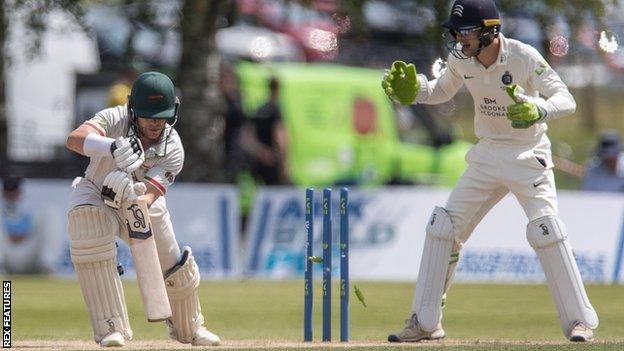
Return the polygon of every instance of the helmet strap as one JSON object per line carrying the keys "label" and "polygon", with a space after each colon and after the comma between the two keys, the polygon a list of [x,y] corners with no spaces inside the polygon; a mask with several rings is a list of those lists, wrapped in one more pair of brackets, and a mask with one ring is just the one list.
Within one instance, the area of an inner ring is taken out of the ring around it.
{"label": "helmet strap", "polygon": [[136,115],[132,105],[131,95],[129,95],[128,98],[127,108],[130,122],[130,126],[133,130],[134,134],[138,136],[139,132],[137,124]]}
{"label": "helmet strap", "polygon": [[479,38],[479,47],[477,53],[478,53],[484,48],[490,45],[499,34],[499,28],[495,26],[493,27],[484,27]]}

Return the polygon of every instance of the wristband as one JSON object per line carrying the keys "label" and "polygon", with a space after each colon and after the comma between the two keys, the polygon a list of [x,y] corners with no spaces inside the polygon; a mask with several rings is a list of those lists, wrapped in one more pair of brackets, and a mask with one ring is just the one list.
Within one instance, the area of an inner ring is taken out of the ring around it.
{"label": "wristband", "polygon": [[91,157],[100,157],[111,156],[111,145],[114,143],[114,139],[102,136],[95,133],[89,133],[86,137],[83,143],[83,151],[84,155]]}

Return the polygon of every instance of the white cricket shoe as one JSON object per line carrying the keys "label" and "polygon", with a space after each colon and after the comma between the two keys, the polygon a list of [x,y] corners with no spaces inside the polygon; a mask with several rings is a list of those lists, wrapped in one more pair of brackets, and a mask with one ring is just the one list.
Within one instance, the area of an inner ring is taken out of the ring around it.
{"label": "white cricket shoe", "polygon": [[573,342],[588,342],[594,340],[593,329],[589,328],[580,322],[576,322],[570,330],[569,335],[569,340]]}
{"label": "white cricket shoe", "polygon": [[388,342],[417,342],[423,340],[436,340],[441,339],[445,337],[445,333],[440,323],[439,322],[434,331],[429,332],[422,330],[418,323],[416,314],[413,314],[410,319],[406,320],[406,325],[401,331],[388,335]]}
{"label": "white cricket shoe", "polygon": [[207,330],[205,327],[202,326],[198,328],[192,341],[192,346],[216,346],[220,345],[220,338],[216,335]]}
{"label": "white cricket shoe", "polygon": [[106,335],[100,342],[100,346],[105,347],[120,347],[125,345],[125,340],[121,333],[119,332],[113,332],[113,333]]}

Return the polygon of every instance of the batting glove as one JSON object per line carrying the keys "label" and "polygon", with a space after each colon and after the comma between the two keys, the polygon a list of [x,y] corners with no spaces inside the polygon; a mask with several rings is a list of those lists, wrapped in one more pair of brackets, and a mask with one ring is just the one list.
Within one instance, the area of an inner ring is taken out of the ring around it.
{"label": "batting glove", "polygon": [[508,95],[514,100],[515,104],[508,106],[507,111],[508,112],[507,117],[511,122],[513,128],[520,129],[526,129],[543,119],[546,114],[544,109],[537,105],[534,99],[521,93],[522,88],[515,84],[506,88]]}
{"label": "batting glove", "polygon": [[120,171],[113,171],[106,176],[103,183],[101,194],[102,199],[106,205],[114,209],[119,209],[122,203],[128,200],[134,200],[139,196],[144,194],[146,190],[145,184],[141,182],[133,183],[133,182],[128,173]]}
{"label": "batting glove", "polygon": [[122,171],[127,173],[131,173],[138,169],[144,162],[145,158],[142,146],[140,141],[136,136],[125,138],[117,138],[111,145],[111,153],[115,161],[118,168]]}
{"label": "batting glove", "polygon": [[394,61],[390,69],[391,70],[386,70],[381,85],[387,95],[392,99],[404,105],[409,105],[413,103],[420,89],[420,84],[417,78],[417,73],[414,64],[407,64],[402,61]]}

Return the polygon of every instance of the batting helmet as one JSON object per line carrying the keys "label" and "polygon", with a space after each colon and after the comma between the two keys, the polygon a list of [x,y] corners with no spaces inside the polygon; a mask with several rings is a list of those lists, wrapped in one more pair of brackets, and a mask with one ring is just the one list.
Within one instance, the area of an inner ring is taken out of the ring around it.
{"label": "batting helmet", "polygon": [[477,50],[477,54],[485,47],[491,44],[500,32],[501,22],[499,14],[495,4],[493,0],[455,0],[451,8],[450,18],[441,25],[448,30],[450,37],[446,45],[450,52],[456,57],[462,59],[469,58],[462,52],[462,47],[456,40],[457,33],[479,31],[479,46]]}
{"label": "batting helmet", "polygon": [[173,83],[169,77],[159,72],[147,72],[140,75],[133,84],[130,95],[128,98],[128,108],[132,121],[135,122],[137,117],[153,119],[167,119],[170,125],[177,123],[179,102],[175,94],[175,89]]}

